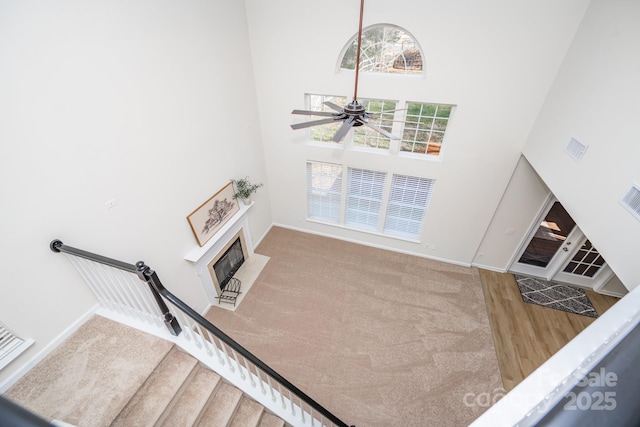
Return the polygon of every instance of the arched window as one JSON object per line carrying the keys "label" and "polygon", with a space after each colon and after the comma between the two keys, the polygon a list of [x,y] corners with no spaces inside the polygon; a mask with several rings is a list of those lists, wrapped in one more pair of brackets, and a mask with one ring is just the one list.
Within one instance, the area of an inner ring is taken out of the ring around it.
{"label": "arched window", "polygon": [[[363,30],[361,47],[360,72],[402,74],[423,74],[423,56],[419,45],[409,33],[399,27],[388,24],[376,24]],[[347,44],[343,50],[340,65],[340,70],[355,70],[357,50],[357,33]]]}

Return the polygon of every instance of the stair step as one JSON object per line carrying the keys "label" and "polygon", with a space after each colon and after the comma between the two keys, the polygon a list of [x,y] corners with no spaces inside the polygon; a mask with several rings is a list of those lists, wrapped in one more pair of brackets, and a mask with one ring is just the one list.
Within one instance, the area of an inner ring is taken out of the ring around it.
{"label": "stair step", "polygon": [[261,417],[264,410],[262,405],[251,399],[246,396],[243,396],[238,406],[237,410],[229,427],[256,427]]}
{"label": "stair step", "polygon": [[176,399],[175,404],[163,417],[157,425],[171,427],[182,425],[189,426],[194,424],[203,410],[221,379],[219,375],[202,365],[198,364],[195,369],[195,374]]}
{"label": "stair step", "polygon": [[8,398],[45,418],[63,420],[68,423],[85,427],[107,426],[122,410],[130,399],[144,383],[155,367],[173,347],[171,343],[97,315],[82,325],[53,351],[3,394]]}
{"label": "stair step", "polygon": [[262,417],[257,427],[284,427],[285,425],[285,421],[280,418],[270,413],[266,412],[264,412]]}
{"label": "stair step", "polygon": [[112,426],[152,426],[163,414],[190,375],[194,374],[194,368],[197,362],[195,358],[173,347],[159,364],[121,412],[113,421]]}
{"label": "stair step", "polygon": [[171,343],[99,316],[95,316],[8,390],[6,396],[46,418],[52,418],[83,427],[130,426],[139,427],[188,426],[219,427],[291,427],[224,380],[219,375]]}
{"label": "stair step", "polygon": [[203,427],[227,427],[235,412],[239,402],[243,395],[240,390],[223,381],[216,390],[202,417],[197,425]]}

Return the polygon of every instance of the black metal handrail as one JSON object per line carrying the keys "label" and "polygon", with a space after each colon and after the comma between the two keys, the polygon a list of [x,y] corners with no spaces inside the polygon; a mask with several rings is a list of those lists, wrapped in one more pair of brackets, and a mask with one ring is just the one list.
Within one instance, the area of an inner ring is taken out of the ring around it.
{"label": "black metal handrail", "polygon": [[158,293],[154,291],[153,287],[142,274],[137,266],[79,249],[64,245],[62,241],[55,239],[49,245],[51,250],[57,253],[62,252],[103,264],[115,268],[135,274],[143,281],[148,283],[152,294],[164,318],[164,322],[171,334],[176,336],[180,334],[181,330],[177,320],[170,311]]}
{"label": "black metal handrail", "polygon": [[0,424],[4,427],[51,427],[54,425],[45,419],[21,405],[1,395],[0,396]]}
{"label": "black metal handrail", "polygon": [[57,253],[61,252],[80,257],[126,271],[136,274],[139,278],[147,283],[165,319],[165,323],[172,334],[179,335],[181,330],[177,320],[170,312],[162,298],[166,299],[188,316],[250,362],[289,390],[317,412],[339,427],[351,427],[314,400],[269,366],[210,322],[164,287],[155,271],[150,268],[141,260],[134,265],[126,263],[65,245],[62,241],[55,239],[50,244],[50,249]]}

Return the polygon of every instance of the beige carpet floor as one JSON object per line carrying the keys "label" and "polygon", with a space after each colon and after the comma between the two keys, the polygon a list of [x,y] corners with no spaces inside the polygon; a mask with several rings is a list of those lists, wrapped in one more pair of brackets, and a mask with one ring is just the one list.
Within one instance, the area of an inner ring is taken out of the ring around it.
{"label": "beige carpet floor", "polygon": [[122,409],[172,347],[171,343],[99,316],[93,316],[66,340],[10,388],[5,394],[8,398],[45,418],[61,420],[79,427],[107,426]]}
{"label": "beige carpet floor", "polygon": [[207,318],[343,420],[358,427],[375,426],[466,426],[488,408],[466,404],[482,393],[493,393],[502,386],[478,270],[467,268],[280,228],[274,226],[255,251],[272,258],[235,312],[212,307]]}

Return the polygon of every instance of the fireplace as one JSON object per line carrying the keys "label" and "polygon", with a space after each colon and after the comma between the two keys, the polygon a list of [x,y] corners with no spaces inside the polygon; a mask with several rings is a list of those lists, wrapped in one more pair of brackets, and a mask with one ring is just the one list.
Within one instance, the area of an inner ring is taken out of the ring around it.
{"label": "fireplace", "polygon": [[221,290],[225,289],[226,285],[233,276],[238,270],[245,260],[241,240],[239,236],[213,265],[213,272],[215,275]]}
{"label": "fireplace", "polygon": [[196,247],[185,255],[185,260],[192,262],[201,281],[208,299],[209,304],[235,311],[235,306],[228,304],[220,305],[218,298],[230,278],[234,277],[242,282],[242,292],[238,298],[238,305],[249,290],[268,261],[268,257],[254,253],[252,240],[249,231],[249,223],[246,213],[254,204],[246,205],[241,205],[239,211],[208,241],[201,247]]}
{"label": "fireplace", "polygon": [[210,277],[217,295],[219,295],[233,275],[237,273],[241,266],[246,263],[252,254],[249,253],[245,238],[245,234],[241,228],[234,235],[230,236],[227,242],[224,246],[220,247],[216,255],[215,253],[207,264],[208,276]]}

